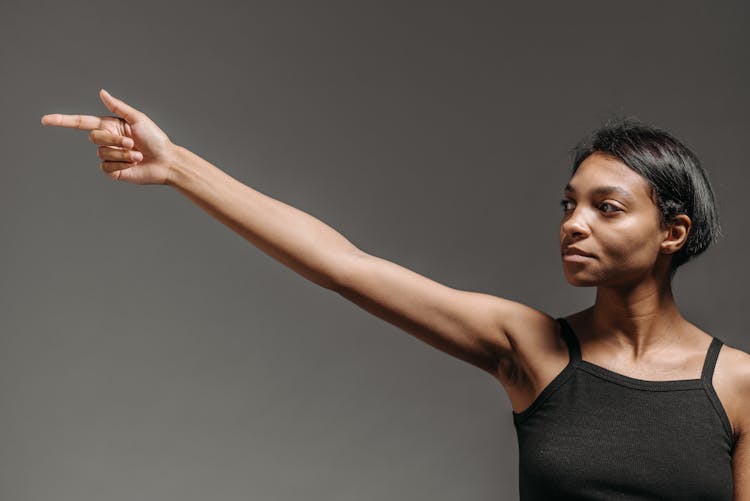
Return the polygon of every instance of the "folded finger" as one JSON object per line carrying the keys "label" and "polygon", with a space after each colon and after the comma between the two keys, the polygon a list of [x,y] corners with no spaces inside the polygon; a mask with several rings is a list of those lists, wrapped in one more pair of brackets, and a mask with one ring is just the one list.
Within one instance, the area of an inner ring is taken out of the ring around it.
{"label": "folded finger", "polygon": [[141,152],[137,151],[106,146],[100,146],[97,150],[97,156],[103,160],[108,161],[131,162],[138,162],[144,159]]}
{"label": "folded finger", "polygon": [[117,146],[125,148],[132,148],[134,145],[134,140],[126,136],[114,134],[100,129],[94,129],[89,134],[89,139],[94,143],[103,146]]}
{"label": "folded finger", "polygon": [[46,125],[56,126],[86,130],[91,130],[100,128],[101,122],[101,118],[96,116],[82,115],[49,114],[48,114],[42,117],[41,124]]}
{"label": "folded finger", "polygon": [[[127,169],[136,165],[135,163],[119,162],[105,161],[100,163],[100,167],[103,172],[110,175],[118,171],[122,170]],[[119,177],[115,177],[116,180]]]}

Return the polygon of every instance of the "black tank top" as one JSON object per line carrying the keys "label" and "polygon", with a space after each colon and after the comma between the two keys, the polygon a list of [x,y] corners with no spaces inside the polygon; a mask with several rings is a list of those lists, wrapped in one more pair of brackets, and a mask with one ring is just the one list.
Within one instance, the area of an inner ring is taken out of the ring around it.
{"label": "black tank top", "polygon": [[573,330],[564,318],[558,317],[570,356],[569,363],[543,390],[529,407],[520,413],[512,412],[518,440],[519,454],[520,497],[522,501],[553,500],[672,500],[731,501],[733,496],[732,457],[734,442],[730,422],[712,385],[714,367],[723,342],[715,336],[708,350],[700,379],[664,381],[649,381],[632,378],[582,360],[579,343]]}

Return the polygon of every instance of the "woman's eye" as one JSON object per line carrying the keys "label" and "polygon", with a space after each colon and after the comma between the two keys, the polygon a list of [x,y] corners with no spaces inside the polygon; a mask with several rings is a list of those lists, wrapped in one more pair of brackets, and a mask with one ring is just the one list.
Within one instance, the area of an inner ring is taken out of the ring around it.
{"label": "woman's eye", "polygon": [[[607,213],[617,212],[621,210],[614,205],[607,202],[604,202],[598,206],[601,208],[604,207],[609,207],[613,210],[603,210]],[[566,199],[563,199],[559,202],[564,211],[569,210],[568,204],[573,202]]]}
{"label": "woman's eye", "polygon": [[604,206],[608,206],[613,208],[615,210],[611,211],[604,211],[607,212],[616,212],[620,210],[620,209],[615,206],[614,205],[607,202],[603,202],[600,206],[600,207]]}

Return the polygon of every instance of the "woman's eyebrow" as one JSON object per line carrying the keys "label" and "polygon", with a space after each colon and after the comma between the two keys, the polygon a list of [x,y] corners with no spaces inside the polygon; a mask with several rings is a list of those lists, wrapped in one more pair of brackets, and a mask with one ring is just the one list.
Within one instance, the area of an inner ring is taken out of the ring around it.
{"label": "woman's eyebrow", "polygon": [[[593,189],[591,191],[592,196],[603,195],[612,193],[616,193],[630,200],[634,200],[632,196],[628,191],[621,187],[617,186],[613,186],[600,186]],[[576,193],[576,191],[572,185],[567,184],[565,188],[565,192]]]}

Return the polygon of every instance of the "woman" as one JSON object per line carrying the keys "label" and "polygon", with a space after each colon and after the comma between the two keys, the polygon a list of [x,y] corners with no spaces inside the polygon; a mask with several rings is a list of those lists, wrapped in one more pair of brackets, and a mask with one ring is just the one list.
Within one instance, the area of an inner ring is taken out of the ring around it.
{"label": "woman", "polygon": [[571,316],[556,318],[525,305],[486,294],[453,289],[357,248],[335,230],[308,214],[246,186],[190,151],[172,143],[166,134],[144,114],[101,89],[100,97],[110,111],[121,116],[44,115],[42,124],[89,130],[91,141],[97,144],[102,170],[114,179],[139,184],[171,185],[269,255],[315,283],[333,291],[427,343],[491,374],[503,385],[511,401],[519,446],[521,499],[651,499],[750,500],[750,354],[728,346],[683,318],[672,297],[671,282],[676,268],[703,252],[719,235],[717,212],[709,181],[697,159],[684,145],[664,131],[628,120],[608,124],[577,148],[572,175],[564,192],[560,240],[565,277],[574,286],[597,286],[596,304]]}

